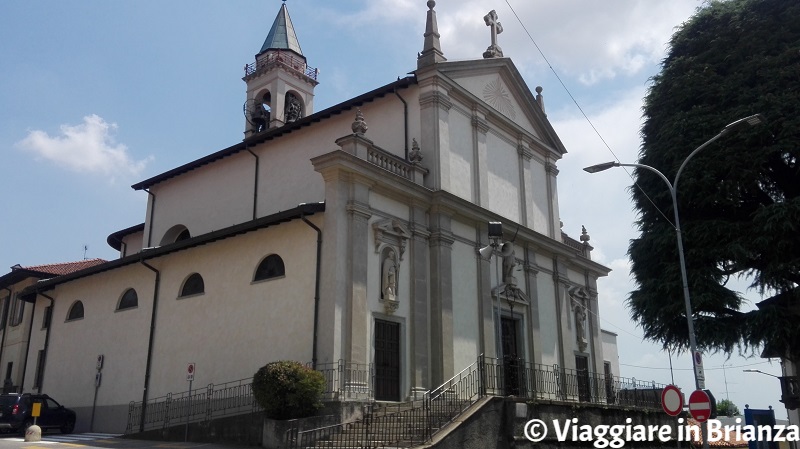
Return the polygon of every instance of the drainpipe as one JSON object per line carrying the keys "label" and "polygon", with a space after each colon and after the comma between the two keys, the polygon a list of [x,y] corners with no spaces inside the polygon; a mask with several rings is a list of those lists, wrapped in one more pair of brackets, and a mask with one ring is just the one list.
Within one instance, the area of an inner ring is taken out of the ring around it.
{"label": "drainpipe", "polygon": [[143,259],[139,262],[156,274],[154,286],[153,303],[149,335],[148,348],[146,363],[146,369],[144,383],[141,414],[140,427],[139,431],[143,433],[145,423],[149,384],[152,362],[152,358],[157,308],[159,287],[160,283],[160,271],[148,264]]}
{"label": "drainpipe", "polygon": [[3,306],[3,310],[0,310],[0,320],[5,319],[3,322],[3,334],[0,338],[0,363],[2,362],[2,358],[6,335],[8,330],[7,315],[3,316],[2,317],[4,310],[10,310],[10,303],[12,296],[12,290],[6,286],[2,288],[8,292],[7,303]]}
{"label": "drainpipe", "polygon": [[22,380],[20,384],[19,392],[22,393],[24,390],[24,385],[27,366],[30,344],[31,337],[35,314],[35,298],[34,300],[33,308],[32,308],[26,347],[22,375]]}
{"label": "drainpipe", "polygon": [[148,229],[147,245],[144,247],[152,247],[152,231],[154,219],[154,212],[156,197],[149,189],[144,189],[145,192],[152,197],[150,212],[149,228]]}
{"label": "drainpipe", "polygon": [[396,87],[394,90],[395,95],[400,99],[404,106],[404,144],[405,160],[408,161],[409,154],[408,137],[408,107],[407,102],[398,94]]}
{"label": "drainpipe", "polygon": [[254,183],[253,206],[252,218],[254,221],[257,217],[257,203],[258,185],[259,161],[259,157],[248,148],[245,150],[251,154],[251,155],[255,157],[255,166]]}
{"label": "drainpipe", "polygon": [[[54,298],[44,293],[37,291],[37,294],[41,295],[50,301],[50,305],[51,317],[47,327],[46,332],[44,347],[44,352],[39,380],[38,393],[42,394],[42,389],[46,364],[48,357],[49,340],[51,328],[52,320],[52,312],[54,308]],[[28,342],[28,350],[26,350],[26,354],[29,353],[30,343],[30,336]],[[35,309],[35,300],[34,302],[34,311]],[[23,379],[24,382],[24,376]]]}
{"label": "drainpipe", "polygon": [[318,318],[320,297],[320,283],[321,261],[322,235],[321,229],[311,222],[301,213],[301,220],[314,229],[317,233],[316,269],[315,274],[315,286],[314,309],[313,334],[312,357],[312,369],[316,369],[317,357]]}

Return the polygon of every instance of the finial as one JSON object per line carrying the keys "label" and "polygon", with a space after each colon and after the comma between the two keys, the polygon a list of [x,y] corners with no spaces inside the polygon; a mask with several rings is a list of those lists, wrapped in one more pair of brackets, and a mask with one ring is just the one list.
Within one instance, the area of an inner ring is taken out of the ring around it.
{"label": "finial", "polygon": [[580,241],[584,243],[584,244],[588,244],[590,237],[586,230],[585,226],[582,225],[582,233],[580,237]]}
{"label": "finial", "polygon": [[414,164],[420,164],[423,158],[416,138],[412,138],[412,148],[409,154],[409,161]]}
{"label": "finial", "polygon": [[543,88],[540,86],[536,86],[535,90],[537,94],[536,96],[536,100],[543,112],[545,111],[544,100],[542,94]]}
{"label": "finial", "polygon": [[498,19],[496,11],[492,9],[484,18],[485,24],[491,28],[491,44],[483,54],[483,57],[487,59],[503,57],[503,52],[499,45],[497,45],[497,35],[503,33],[503,28]]}
{"label": "finial", "polygon": [[356,114],[356,118],[351,127],[352,131],[356,134],[361,135],[365,134],[368,129],[367,125],[364,119],[363,112],[359,109],[357,109]]}
{"label": "finial", "polygon": [[430,11],[427,11],[426,30],[424,34],[424,46],[422,52],[418,54],[418,68],[420,68],[441,62],[446,61],[446,59],[443,55],[439,41],[440,36],[438,32],[438,27],[436,19],[436,13],[433,9],[436,3],[434,0],[428,0],[427,5]]}

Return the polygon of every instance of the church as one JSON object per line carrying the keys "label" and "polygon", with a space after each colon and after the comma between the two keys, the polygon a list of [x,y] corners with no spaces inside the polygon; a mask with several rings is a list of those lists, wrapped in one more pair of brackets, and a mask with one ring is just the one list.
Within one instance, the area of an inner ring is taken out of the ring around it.
{"label": "church", "polygon": [[304,53],[284,2],[261,47],[243,71],[244,136],[231,136],[233,145],[132,185],[148,199],[142,222],[112,233],[107,240],[120,256],[35,282],[5,286],[9,301],[24,300],[32,314],[22,383],[27,391],[44,391],[78,412],[76,431],[125,432],[130,404],[187,390],[187,366],[196,388],[248,378],[269,361],[296,360],[322,370],[342,365],[367,372],[362,381],[349,379],[331,387],[339,400],[406,401],[441,385],[481,356],[594,374],[619,375],[613,334],[600,331],[597,280],[610,270],[592,259],[588,233],[572,238],[562,231],[558,203],[558,161],[568,153],[546,116],[541,87],[532,90],[498,44],[499,24],[494,10],[486,15],[488,49],[473,60],[447,61],[438,30],[434,1],[427,1],[426,28],[414,70],[409,75],[323,110],[314,110],[314,91],[323,81]]}

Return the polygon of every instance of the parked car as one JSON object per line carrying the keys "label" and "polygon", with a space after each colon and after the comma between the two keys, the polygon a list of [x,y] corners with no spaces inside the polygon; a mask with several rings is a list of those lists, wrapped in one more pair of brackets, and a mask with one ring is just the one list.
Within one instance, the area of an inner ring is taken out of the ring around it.
{"label": "parked car", "polygon": [[32,416],[33,404],[37,402],[41,404],[40,414],[36,419],[36,424],[41,427],[43,431],[47,429],[58,429],[65,434],[73,432],[76,420],[76,415],[74,411],[64,407],[46,394],[26,394],[0,394],[0,431],[7,432],[18,432],[23,433],[29,426],[34,424],[34,417]]}

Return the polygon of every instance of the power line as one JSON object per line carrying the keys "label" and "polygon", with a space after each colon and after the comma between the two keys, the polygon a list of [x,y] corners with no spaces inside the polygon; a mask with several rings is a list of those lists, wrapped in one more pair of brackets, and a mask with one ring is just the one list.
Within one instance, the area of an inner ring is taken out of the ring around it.
{"label": "power line", "polygon": [[[509,0],[505,0],[508,6],[533,44],[556,78],[577,108],[598,137],[617,162],[622,163],[622,162],[598,130],[575,98],[536,42],[514,9],[509,2]],[[655,208],[674,229],[678,229],[672,221],[655,203],[640,185],[626,167],[622,167],[631,179],[635,185]]]}
{"label": "power line", "polygon": [[[705,368],[705,371],[718,370],[726,369],[731,368],[738,368],[761,365],[763,364],[772,363],[769,361],[758,362],[749,364],[737,365],[725,365],[717,367],[713,367]],[[644,369],[661,370],[671,370],[667,367],[660,367],[644,366],[628,364],[620,363],[621,366],[631,367]],[[673,368],[673,370],[678,371],[693,371],[693,368]]]}

